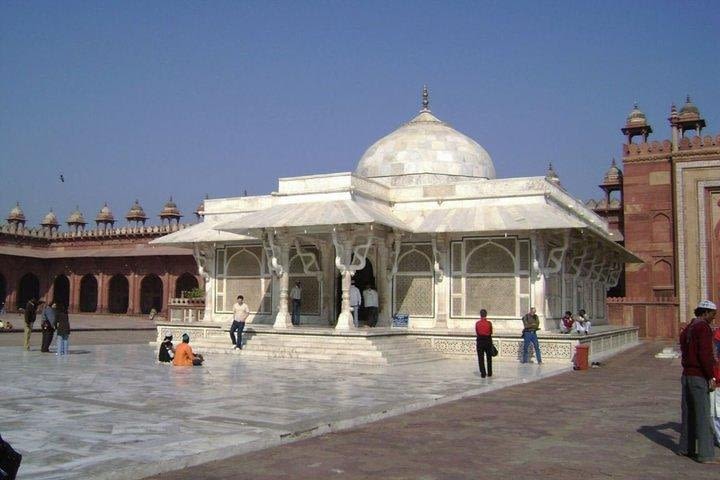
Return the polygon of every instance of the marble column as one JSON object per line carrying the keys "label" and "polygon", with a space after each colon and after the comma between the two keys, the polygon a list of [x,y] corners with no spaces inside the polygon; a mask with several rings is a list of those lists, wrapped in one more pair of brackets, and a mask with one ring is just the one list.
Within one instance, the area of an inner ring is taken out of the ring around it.
{"label": "marble column", "polygon": [[[533,264],[533,271],[531,277],[532,281],[531,286],[531,306],[534,306],[540,322],[541,330],[548,330],[545,324],[547,316],[547,304],[545,292],[545,288],[546,278],[542,268],[544,265],[543,244],[537,236],[533,235],[531,238],[531,248]],[[521,312],[522,315],[528,312]]]}
{"label": "marble column", "polygon": [[292,327],[291,318],[288,307],[289,291],[289,258],[290,244],[287,239],[282,239],[279,246],[280,251],[280,255],[277,260],[282,268],[281,274],[279,276],[279,299],[278,310],[273,327],[275,329],[287,329]]}
{"label": "marble column", "polygon": [[[448,329],[448,303],[450,296],[450,261],[448,253],[449,249],[449,240],[447,234],[438,234],[436,238],[436,247],[440,254],[438,259],[439,267],[443,274],[435,273],[435,294],[436,316],[435,329]],[[441,278],[437,277],[441,274]]]}
{"label": "marble column", "polygon": [[349,267],[352,260],[352,248],[353,244],[352,240],[346,240],[342,242],[344,251],[335,253],[340,259],[340,263],[343,268],[341,269],[342,287],[342,296],[341,309],[335,329],[346,331],[355,329],[352,313],[350,309],[350,296],[349,292],[352,278],[352,272]]}
{"label": "marble column", "polygon": [[377,250],[378,254],[378,263],[376,271],[376,277],[379,300],[379,313],[378,326],[387,327],[391,325],[392,309],[391,301],[392,297],[391,286],[391,280],[388,274],[390,268],[389,264],[389,252],[390,246],[385,242],[378,242]]}

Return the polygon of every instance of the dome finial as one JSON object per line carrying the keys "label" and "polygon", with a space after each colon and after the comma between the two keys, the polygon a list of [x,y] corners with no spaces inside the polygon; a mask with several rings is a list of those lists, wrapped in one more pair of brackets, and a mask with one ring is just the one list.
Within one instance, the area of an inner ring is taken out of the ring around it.
{"label": "dome finial", "polygon": [[429,106],[429,94],[428,90],[427,85],[424,85],[422,95],[422,107],[423,105],[422,111],[430,111]]}

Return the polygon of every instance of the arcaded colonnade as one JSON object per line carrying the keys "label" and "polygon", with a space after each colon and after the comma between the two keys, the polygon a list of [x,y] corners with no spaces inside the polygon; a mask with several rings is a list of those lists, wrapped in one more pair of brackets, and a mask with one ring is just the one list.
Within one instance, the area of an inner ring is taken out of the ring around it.
{"label": "arcaded colonnade", "polygon": [[165,312],[170,298],[177,297],[201,285],[201,278],[197,273],[197,267],[191,255],[181,255],[126,257],[64,258],[44,259],[5,255],[0,255],[0,301],[4,301],[6,310],[12,312],[24,307],[28,300],[33,297],[48,301],[57,301],[67,305],[71,313],[107,313],[137,315],[149,313],[153,308],[159,312]]}

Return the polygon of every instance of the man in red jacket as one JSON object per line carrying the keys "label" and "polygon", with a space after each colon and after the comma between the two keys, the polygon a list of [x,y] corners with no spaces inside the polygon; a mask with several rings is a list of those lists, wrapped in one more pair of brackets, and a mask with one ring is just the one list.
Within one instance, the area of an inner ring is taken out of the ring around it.
{"label": "man in red jacket", "polygon": [[717,308],[713,302],[703,299],[694,311],[695,317],[687,327],[680,333],[680,341],[683,371],[681,379],[682,391],[681,409],[682,413],[682,426],[678,454],[693,457],[700,463],[720,463],[715,457],[714,450],[713,433],[710,414],[709,392],[715,389],[716,380],[714,376],[713,333],[710,325],[715,317]]}
{"label": "man in red jacket", "polygon": [[[486,376],[492,377],[492,349],[493,345],[492,340],[492,335],[493,331],[492,324],[487,318],[487,311],[484,309],[480,309],[480,320],[477,321],[475,326],[476,334],[476,348],[480,372],[482,378],[486,378]],[[486,372],[484,357],[487,357],[487,370]]]}

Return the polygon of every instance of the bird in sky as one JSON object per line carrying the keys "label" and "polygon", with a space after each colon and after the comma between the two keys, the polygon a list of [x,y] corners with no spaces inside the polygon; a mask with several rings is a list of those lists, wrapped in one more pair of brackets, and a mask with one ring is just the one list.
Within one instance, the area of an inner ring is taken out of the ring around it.
{"label": "bird in sky", "polygon": [[59,178],[62,184],[63,183],[65,182],[64,175],[61,173],[60,172]]}

